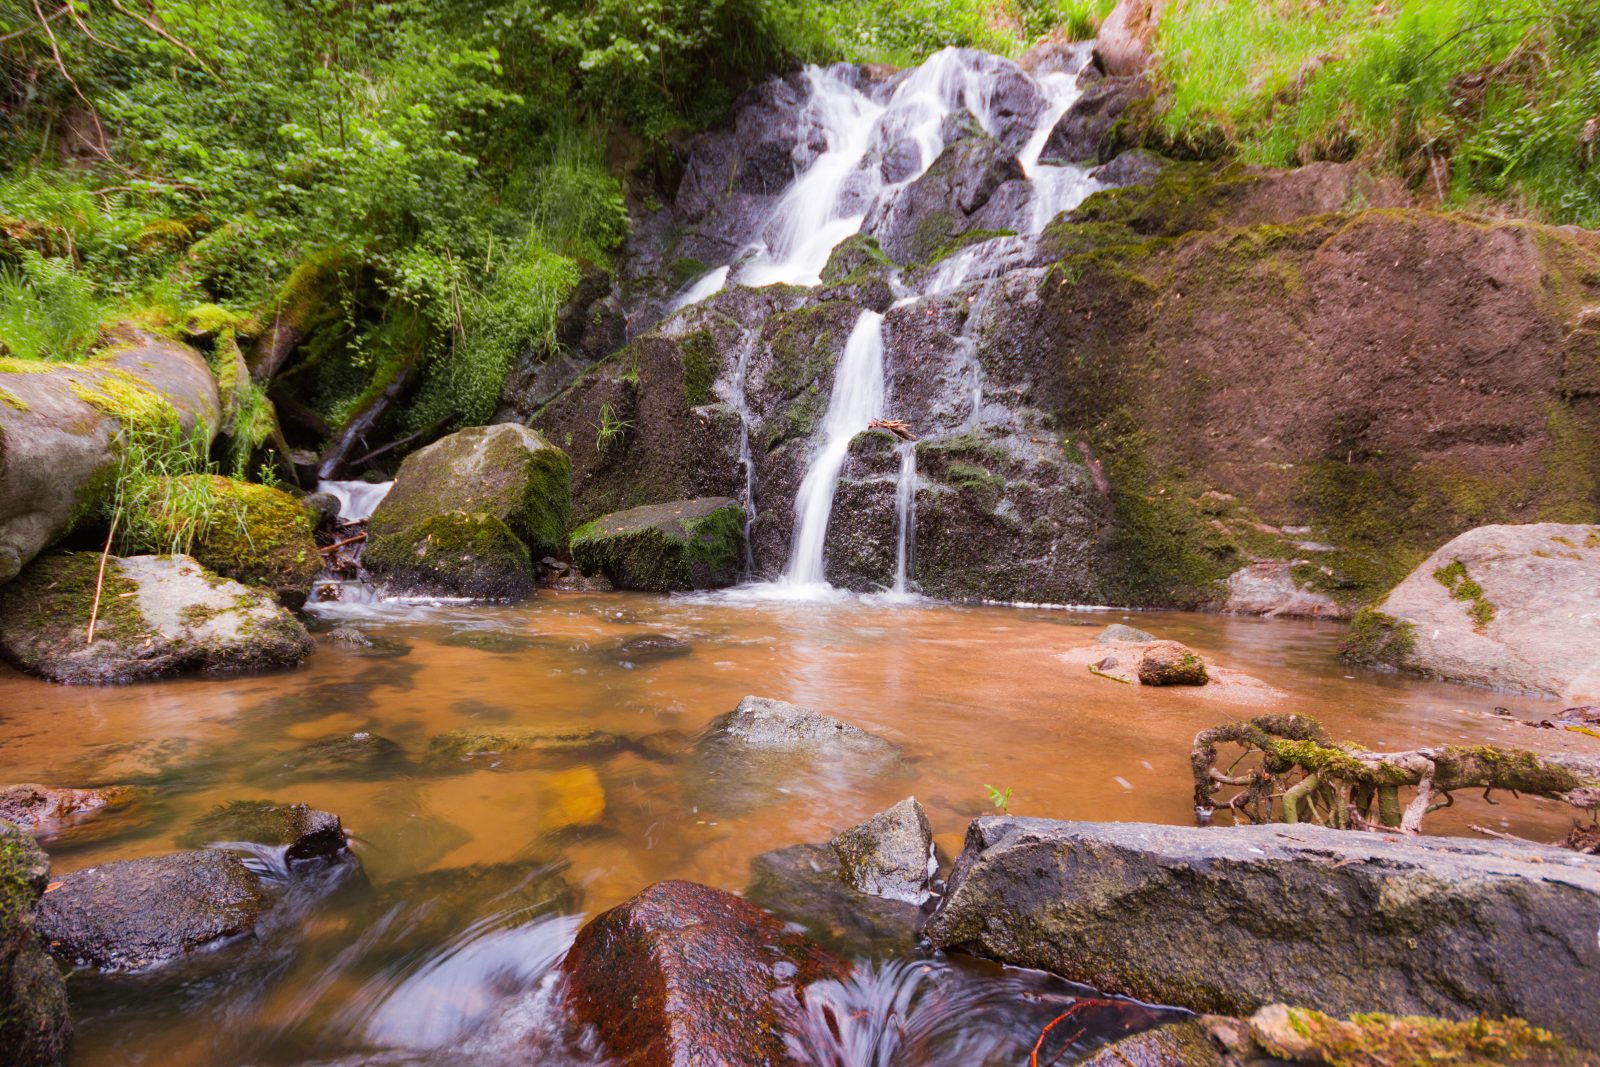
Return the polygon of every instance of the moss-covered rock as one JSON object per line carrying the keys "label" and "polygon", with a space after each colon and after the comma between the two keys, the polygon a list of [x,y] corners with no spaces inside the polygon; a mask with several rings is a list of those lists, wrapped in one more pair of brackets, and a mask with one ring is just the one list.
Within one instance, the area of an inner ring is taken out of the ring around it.
{"label": "moss-covered rock", "polygon": [[[188,556],[139,556],[107,559],[102,581],[98,553],[62,553],[36,559],[17,580],[0,589],[0,654],[18,668],[67,684],[114,684],[191,671],[225,671],[292,666],[309,654],[314,644],[299,621],[261,592],[209,572]],[[95,614],[97,583],[100,603],[92,642],[88,640],[91,617]]]}
{"label": "moss-covered rock", "polygon": [[187,478],[210,477],[214,508],[209,522],[191,547],[191,555],[208,569],[244,584],[272,591],[282,605],[292,608],[302,606],[321,564],[306,506],[281,490],[219,476],[192,475]]}
{"label": "moss-covered rock", "polygon": [[402,535],[414,543],[417,536],[406,531],[427,519],[451,512],[483,513],[500,520],[536,557],[559,552],[565,544],[569,508],[571,469],[567,455],[534,430],[513,423],[462,429],[405,458],[394,484],[369,521],[369,554],[391,536]]}
{"label": "moss-covered rock", "polygon": [[8,822],[0,822],[0,1062],[31,1067],[65,1063],[72,1032],[65,987],[60,971],[47,954],[34,924],[33,911],[48,883],[50,862],[29,834]]}
{"label": "moss-covered rock", "polygon": [[392,589],[406,593],[500,599],[527,595],[534,586],[533,561],[527,546],[500,517],[482,512],[454,511],[430,516],[402,530],[373,540],[362,557],[368,570]]}
{"label": "moss-covered rock", "polygon": [[1140,684],[1154,686],[1194,686],[1207,684],[1208,678],[1206,666],[1201,657],[1179,642],[1158,640],[1145,647],[1139,656],[1137,674]]}
{"label": "moss-covered rock", "polygon": [[736,501],[719,496],[640,507],[601,517],[575,530],[570,541],[573,558],[587,571],[604,573],[616,588],[660,592],[727,587],[738,581],[744,564],[744,511]]}

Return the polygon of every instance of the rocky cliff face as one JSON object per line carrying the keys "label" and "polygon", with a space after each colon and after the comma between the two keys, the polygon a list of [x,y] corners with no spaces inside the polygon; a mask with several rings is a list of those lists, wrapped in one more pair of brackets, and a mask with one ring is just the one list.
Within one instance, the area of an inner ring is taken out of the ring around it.
{"label": "rocky cliff face", "polygon": [[[903,530],[896,495],[909,490],[914,527],[909,575],[913,586],[938,597],[1192,605],[1227,601],[1227,577],[1256,562],[1289,568],[1283,610],[1370,601],[1450,536],[1487,521],[1595,521],[1600,515],[1600,296],[1600,238],[1592,233],[1419,209],[1404,190],[1331,163],[1282,172],[1219,164],[1173,163],[1133,150],[1095,171],[1039,164],[1050,136],[1101,105],[1071,84],[1085,56],[1062,49],[1017,65],[976,54],[946,53],[914,72],[850,69],[792,75],[753,92],[730,124],[692,145],[676,200],[639,225],[621,292],[633,339],[524,418],[573,455],[574,523],[629,506],[720,494],[748,503],[756,575],[776,578],[789,560],[798,488],[819,448],[837,366],[862,311],[883,312],[883,417],[902,421],[917,438],[913,447],[880,430],[854,440],[838,481],[825,549],[827,579],[857,591],[890,586]],[[794,233],[795,189],[839,156],[838,129],[872,131],[810,233]],[[799,262],[818,234],[843,238],[798,284],[760,284]],[[907,446],[915,452],[915,481],[904,476]],[[907,100],[943,107],[931,120]],[[859,109],[840,125],[828,108]]]}

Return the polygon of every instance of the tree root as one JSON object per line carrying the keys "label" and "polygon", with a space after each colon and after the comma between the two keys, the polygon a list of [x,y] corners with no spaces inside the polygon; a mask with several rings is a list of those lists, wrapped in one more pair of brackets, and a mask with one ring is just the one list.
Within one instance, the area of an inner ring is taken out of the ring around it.
{"label": "tree root", "polygon": [[[1452,792],[1463,789],[1499,790],[1559,800],[1593,815],[1600,813],[1600,757],[1563,754],[1543,754],[1489,745],[1436,747],[1385,754],[1330,740],[1319,723],[1308,716],[1273,714],[1221,725],[1199,732],[1190,751],[1197,813],[1204,820],[1216,809],[1215,794],[1224,786],[1242,787],[1226,804],[1236,815],[1257,823],[1275,821],[1274,802],[1281,799],[1281,822],[1308,822],[1340,828],[1377,829],[1417,835],[1427,814],[1453,804]],[[1218,747],[1232,744],[1261,759],[1260,769],[1237,773],[1238,758],[1225,771],[1218,769]],[[1408,803],[1402,804],[1401,789],[1413,791]]]}

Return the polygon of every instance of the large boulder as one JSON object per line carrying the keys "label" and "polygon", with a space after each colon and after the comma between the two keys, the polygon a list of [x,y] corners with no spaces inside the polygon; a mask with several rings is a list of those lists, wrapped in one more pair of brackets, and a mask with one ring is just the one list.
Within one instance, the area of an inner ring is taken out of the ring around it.
{"label": "large boulder", "polygon": [[570,543],[573,557],[585,571],[603,573],[616,588],[660,592],[720,588],[736,584],[744,567],[744,511],[735,500],[724,497],[710,497],[640,507],[601,517],[574,530]]}
{"label": "large boulder", "polygon": [[1148,94],[1151,88],[1143,77],[1108,77],[1091,84],[1069,107],[1051,131],[1040,156],[1040,162],[1057,165],[1098,160],[1103,162],[1101,148],[1113,127],[1132,102]]}
{"label": "large boulder", "polygon": [[188,556],[140,556],[106,559],[93,643],[87,641],[100,573],[100,556],[95,553],[61,553],[34,560],[21,577],[0,589],[0,654],[18,668],[67,684],[106,684],[127,682],[190,671],[228,671],[293,666],[309,655],[315,645],[302,624],[265,594],[209,572]]}
{"label": "large boulder", "polygon": [[716,718],[696,741],[692,756],[682,767],[686,788],[695,803],[704,809],[734,814],[780,801],[803,777],[823,769],[830,775],[866,780],[911,774],[898,746],[858,727],[787,702],[748,695],[734,710]]}
{"label": "large boulder", "polygon": [[452,511],[427,517],[409,526],[375,539],[362,555],[362,564],[391,591],[406,594],[456,596],[487,599],[507,599],[527,595],[535,585],[533,558],[528,546],[498,516],[481,512]]}
{"label": "large boulder", "polygon": [[33,557],[92,512],[113,479],[116,462],[114,444],[122,428],[120,420],[174,420],[184,433],[199,432],[209,443],[222,420],[216,381],[203,358],[193,348],[126,326],[112,332],[113,343],[92,361],[78,364],[58,364],[0,358],[0,584],[12,580]]}
{"label": "large boulder", "polygon": [[186,483],[208,478],[213,507],[211,517],[189,550],[202,567],[246,585],[271,591],[283,605],[295,610],[303,605],[321,564],[310,515],[302,503],[281,490],[219,476],[193,475],[182,480]]}
{"label": "large boulder", "polygon": [[1406,578],[1379,605],[1400,643],[1389,658],[1398,666],[1455,681],[1548,694],[1575,705],[1600,701],[1600,530],[1600,526],[1536,523],[1523,525],[1492,525],[1471,530],[1447,542]]}
{"label": "large boulder", "polygon": [[1223,610],[1229,613],[1275,617],[1342,618],[1349,616],[1350,610],[1326,593],[1309,587],[1295,577],[1296,564],[1289,561],[1257,561],[1240,568],[1227,578],[1228,597]]}
{"label": "large boulder", "polygon": [[33,917],[34,909],[48,885],[50,868],[49,859],[26,832],[7,822],[0,822],[0,1009],[0,1061],[20,1067],[42,1067],[65,1063],[72,1032],[64,980],[57,966],[47,954]]}
{"label": "large boulder", "polygon": [[887,955],[901,955],[915,948],[925,916],[917,904],[863,893],[848,882],[838,854],[831,843],[794,845],[760,854],[750,861],[749,880],[743,894],[748,900],[803,929],[807,935],[833,951],[849,955],[881,951]]}
{"label": "large boulder", "polygon": [[1244,1015],[1280,1000],[1336,1014],[1377,1011],[1461,1019],[1482,1015],[1523,1017],[1582,1047],[1600,1049],[1600,988],[1587,978],[1600,963],[1594,917],[1600,910],[1600,860],[1551,847],[1495,841],[1381,835],[1298,824],[1200,829],[1142,824],[1080,823],[989,816],[975,820],[928,934],[935,943],[1021,966],[1041,967],[1108,992],[1205,1011]]}
{"label": "large boulder", "polygon": [[568,1001],[579,1021],[595,1028],[613,1062],[634,1067],[706,1064],[797,1064],[785,1038],[810,983],[825,979],[843,980],[849,972],[844,963],[783,926],[771,916],[733,894],[688,882],[666,881],[651,886],[632,899],[596,917],[582,928],[562,967],[568,978]]}
{"label": "large boulder", "polygon": [[1030,193],[1014,150],[982,134],[962,138],[945,149],[926,171],[894,198],[881,203],[864,225],[897,264],[923,264],[943,257],[976,234],[1017,230],[1027,215]]}
{"label": "large boulder", "polygon": [[207,849],[103,864],[72,872],[40,901],[35,920],[54,954],[68,964],[91,965],[110,971],[143,970],[162,965],[223,940],[250,934],[270,902],[257,875],[233,854]]}
{"label": "large boulder", "polygon": [[560,552],[565,546],[570,489],[570,463],[565,453],[535,431],[512,422],[460,430],[410,455],[403,461],[393,486],[369,518],[367,554],[384,551],[384,541],[395,538],[414,543],[412,529],[425,521],[455,512],[489,515],[504,524],[536,557]]}

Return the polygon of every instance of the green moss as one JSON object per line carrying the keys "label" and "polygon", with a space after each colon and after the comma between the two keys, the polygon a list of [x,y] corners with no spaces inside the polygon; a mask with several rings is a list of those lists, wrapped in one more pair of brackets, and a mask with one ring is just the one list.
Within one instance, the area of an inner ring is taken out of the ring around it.
{"label": "green moss", "polygon": [[[113,557],[107,559],[102,583],[100,579],[100,555],[96,552],[55,554],[38,557],[6,587],[8,598],[15,597],[14,603],[27,605],[29,626],[42,644],[83,646],[91,617],[96,616],[95,638],[107,638],[123,644],[142,639],[150,629],[137,603],[138,584],[123,574],[119,561]],[[99,586],[98,616],[95,612],[97,582]]]}
{"label": "green moss", "polygon": [[933,267],[950,256],[970,246],[997,238],[1015,236],[1017,231],[1010,229],[973,229],[960,234],[946,241],[929,255],[924,266]]}
{"label": "green moss", "polygon": [[[1451,593],[1452,599],[1469,603],[1468,614],[1473,619],[1475,631],[1483,632],[1496,614],[1496,607],[1485,598],[1481,585],[1469,576],[1465,566],[1458,558],[1449,564],[1434,571],[1432,576]],[[1564,537],[1555,539],[1564,542]]]}
{"label": "green moss", "polygon": [[219,337],[225,333],[247,338],[256,336],[261,330],[261,323],[248,313],[237,312],[213,303],[204,303],[191,307],[185,315],[183,331],[193,337]]}
{"label": "green moss", "polygon": [[26,412],[30,409],[28,404],[20,397],[14,393],[0,385],[0,404],[4,404],[17,410]]}
{"label": "green moss", "polygon": [[744,563],[744,510],[734,502],[710,499],[645,506],[601,517],[574,530],[570,544],[573,557],[588,573],[603,573],[619,588],[661,592],[720,587],[736,582]]}
{"label": "green moss", "polygon": [[292,603],[297,603],[309,588],[321,565],[308,514],[300,502],[280,490],[219,476],[191,475],[180,482],[209,477],[214,504],[210,520],[192,543],[190,553],[207,569],[242,583],[271,590]]}
{"label": "green moss", "polygon": [[362,559],[369,570],[387,583],[408,591],[499,599],[527,594],[533,583],[533,559],[528,548],[504,521],[488,513],[455,511],[427,517],[401,533],[388,535],[369,546]]}
{"label": "green moss", "polygon": [[711,268],[701,260],[691,257],[683,257],[672,262],[666,272],[668,287],[674,292],[683,288],[693,281],[707,273]]}
{"label": "green moss", "polygon": [[1305,1045],[1314,1047],[1316,1060],[1331,1067],[1374,1067],[1379,1064],[1400,1067],[1482,1067],[1495,1064],[1536,1063],[1546,1065],[1581,1062],[1580,1056],[1566,1056],[1563,1044],[1549,1032],[1519,1019],[1493,1019],[1482,1017],[1463,1021],[1373,1013],[1352,1015],[1347,1022],[1309,1009],[1289,1008],[1287,1023],[1294,1036],[1256,1031],[1269,1053],[1298,1061],[1306,1061]]}
{"label": "green moss", "polygon": [[49,373],[58,368],[59,364],[49,361],[24,359],[7,356],[0,356],[0,373],[27,374]]}
{"label": "green moss", "polygon": [[847,284],[865,280],[884,270],[892,269],[893,264],[874,236],[858,233],[842,242],[834,248],[821,274],[821,280],[824,285]]}
{"label": "green moss", "polygon": [[685,335],[679,342],[682,355],[684,397],[688,406],[697,407],[709,403],[713,398],[712,388],[719,370],[719,356],[715,337],[707,329]]}
{"label": "green moss", "polygon": [[179,419],[177,411],[165,397],[158,393],[147,383],[128,372],[116,368],[102,369],[91,384],[73,380],[70,386],[75,396],[103,414],[116,419],[126,427],[149,428]]}
{"label": "green moss", "polygon": [[136,234],[131,243],[133,251],[142,255],[162,255],[179,251],[188,246],[194,238],[190,226],[181,221],[172,219],[157,219],[149,222]]}
{"label": "green moss", "polygon": [[340,314],[334,295],[346,284],[347,274],[358,265],[358,260],[342,248],[334,247],[310,254],[299,262],[275,296],[269,319],[273,324],[303,333],[308,332],[323,319],[331,320]]}
{"label": "green moss", "polygon": [[1364,664],[1399,666],[1416,650],[1415,623],[1399,620],[1371,606],[1359,610],[1352,620],[1350,629],[1341,645],[1340,656],[1347,661]]}

